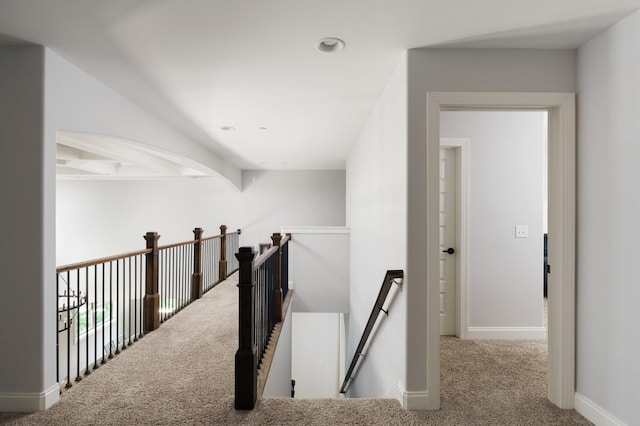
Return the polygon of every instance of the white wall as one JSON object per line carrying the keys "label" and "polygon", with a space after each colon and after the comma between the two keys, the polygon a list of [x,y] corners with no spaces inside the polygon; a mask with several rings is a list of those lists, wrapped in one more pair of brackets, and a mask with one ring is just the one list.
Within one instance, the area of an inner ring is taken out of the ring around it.
{"label": "white wall", "polygon": [[350,236],[348,228],[320,227],[295,228],[283,227],[282,233],[292,233],[292,239],[289,244],[289,280],[295,289],[295,295],[293,303],[293,312],[344,313],[349,313],[349,268]]}
{"label": "white wall", "polygon": [[407,307],[407,375],[406,388],[425,404],[417,403],[420,407],[436,408],[440,405],[435,395],[439,393],[439,379],[432,370],[430,377],[426,365],[429,351],[425,329],[428,316],[426,256],[428,244],[438,244],[427,239],[427,216],[428,206],[425,185],[428,175],[437,178],[437,174],[427,169],[427,151],[426,147],[427,131],[427,107],[426,98],[428,92],[451,91],[575,92],[575,52],[566,50],[464,49],[415,49],[408,53],[408,166],[408,252],[407,263],[408,285],[406,289]]}
{"label": "white wall", "polygon": [[23,411],[43,409],[56,402],[59,394],[55,384],[55,337],[53,325],[55,314],[53,303],[55,292],[54,279],[54,229],[53,225],[54,201],[52,186],[55,160],[54,151],[43,141],[45,88],[44,83],[45,64],[44,51],[41,47],[0,47],[0,165],[3,177],[0,181],[0,269],[2,273],[0,284],[0,385],[0,411],[18,410]]}
{"label": "white wall", "polygon": [[[474,329],[478,327],[510,327],[516,337],[519,328],[538,327],[544,338],[542,285],[543,281],[543,152],[546,130],[544,111],[449,111],[441,113],[440,132],[442,138],[470,138],[469,211],[469,269],[468,284],[469,326]],[[529,238],[515,238],[515,224],[528,226]]]}
{"label": "white wall", "polygon": [[227,225],[229,230],[242,229],[241,244],[254,246],[262,242],[270,242],[270,236],[285,224],[324,225],[342,226],[345,222],[345,171],[246,171],[243,172],[244,188],[242,192],[228,191],[219,182],[208,180],[113,181],[81,181],[59,180],[57,184],[57,261],[59,265],[141,249],[145,243],[142,237],[148,230],[161,233],[160,245],[192,239],[194,226],[205,228],[205,236],[217,235],[221,224]]}
{"label": "white wall", "polygon": [[638,283],[638,263],[640,231],[635,224],[640,216],[640,199],[638,195],[640,144],[640,42],[640,12],[636,12],[580,48],[578,52],[578,131],[577,326],[577,392],[626,424],[640,424],[640,413],[638,409],[640,372],[639,310],[640,290]]}
{"label": "white wall", "polygon": [[337,398],[340,384],[339,369],[339,361],[340,351],[339,347],[340,323],[338,313],[292,313],[292,343],[291,378],[296,381],[295,390],[295,398]]}
{"label": "white wall", "polygon": [[[347,224],[351,229],[351,254],[349,342],[347,354],[349,362],[361,336],[387,270],[392,269],[406,270],[407,212],[407,120],[407,56],[403,56],[353,147],[347,161]],[[376,340],[369,350],[356,379],[350,387],[349,395],[356,397],[378,397],[386,395],[402,399],[402,389],[406,374],[405,361],[407,344],[405,332],[406,324],[406,293],[399,292],[389,313],[378,330]]]}

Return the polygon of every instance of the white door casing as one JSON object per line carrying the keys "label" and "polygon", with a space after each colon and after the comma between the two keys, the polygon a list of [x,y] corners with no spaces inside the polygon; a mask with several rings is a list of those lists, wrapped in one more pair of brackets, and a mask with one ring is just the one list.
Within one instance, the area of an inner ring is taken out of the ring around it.
{"label": "white door casing", "polygon": [[439,272],[439,246],[436,242],[439,229],[439,187],[440,111],[459,109],[490,109],[497,110],[528,109],[547,110],[549,114],[548,162],[549,172],[549,228],[548,259],[552,269],[548,280],[549,292],[548,385],[548,399],[560,408],[573,408],[575,389],[575,93],[517,93],[495,92],[427,92],[427,241],[427,290],[426,301],[428,321],[426,335],[426,392],[421,392],[427,398],[420,405],[429,409],[438,409],[440,405],[440,334],[439,295],[440,291]]}
{"label": "white door casing", "polygon": [[[456,250],[457,246],[456,225],[456,193],[457,181],[456,154],[455,149],[444,147],[440,147],[440,198],[439,202],[440,212],[439,226],[440,262],[440,335],[456,335],[456,307],[457,303],[456,263],[457,255]],[[454,249],[452,253],[448,253],[448,249]]]}

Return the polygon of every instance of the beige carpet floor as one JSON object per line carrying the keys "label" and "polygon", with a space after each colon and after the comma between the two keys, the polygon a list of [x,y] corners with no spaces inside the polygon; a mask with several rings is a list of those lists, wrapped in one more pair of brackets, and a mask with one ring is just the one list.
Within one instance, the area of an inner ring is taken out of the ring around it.
{"label": "beige carpet floor", "polygon": [[61,396],[60,402],[47,411],[30,414],[0,413],[0,424],[17,425],[314,425],[575,425],[591,424],[573,410],[559,410],[546,400],[546,341],[503,342],[499,341],[463,341],[453,338],[442,338],[442,410],[435,412],[405,412],[396,400],[355,399],[307,400],[281,398],[261,400],[255,410],[247,412],[233,410],[233,368],[237,337],[237,297],[236,276],[233,276],[115,358]]}

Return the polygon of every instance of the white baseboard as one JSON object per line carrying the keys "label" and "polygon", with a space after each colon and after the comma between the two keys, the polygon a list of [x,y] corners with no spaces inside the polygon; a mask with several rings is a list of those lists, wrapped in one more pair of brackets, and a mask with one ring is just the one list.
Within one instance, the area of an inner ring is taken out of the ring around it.
{"label": "white baseboard", "polygon": [[46,410],[59,401],[60,387],[56,384],[46,391],[38,393],[0,393],[0,412],[33,412]]}
{"label": "white baseboard", "polygon": [[406,391],[400,380],[398,380],[395,385],[384,394],[383,398],[388,399],[395,399],[399,401],[403,408],[403,409],[408,410],[422,411],[427,410],[439,410],[439,401],[434,402],[429,400],[429,393],[426,391]]}
{"label": "white baseboard", "polygon": [[468,327],[467,339],[476,339],[480,340],[485,339],[520,340],[541,340],[546,338],[546,332],[544,327]]}
{"label": "white baseboard", "polygon": [[574,403],[574,407],[576,411],[593,423],[598,426],[626,426],[626,423],[620,420],[586,397],[575,392]]}
{"label": "white baseboard", "polygon": [[429,400],[429,395],[428,391],[404,391],[403,400],[402,404],[404,409],[409,410],[423,411],[426,410],[435,410],[439,409],[439,401],[437,401],[437,406],[432,406],[432,401]]}

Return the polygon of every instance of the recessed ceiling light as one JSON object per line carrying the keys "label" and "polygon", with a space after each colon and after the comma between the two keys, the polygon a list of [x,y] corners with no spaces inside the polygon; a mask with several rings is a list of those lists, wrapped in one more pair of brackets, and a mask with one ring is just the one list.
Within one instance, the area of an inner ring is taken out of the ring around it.
{"label": "recessed ceiling light", "polygon": [[333,53],[343,49],[345,47],[345,43],[343,40],[333,37],[328,37],[320,40],[316,46],[317,50],[323,53]]}
{"label": "recessed ceiling light", "polygon": [[265,126],[261,126],[260,125],[259,130],[267,130],[267,127]]}
{"label": "recessed ceiling light", "polygon": [[236,130],[236,128],[232,126],[224,126],[220,127],[221,130],[226,131],[232,131]]}

